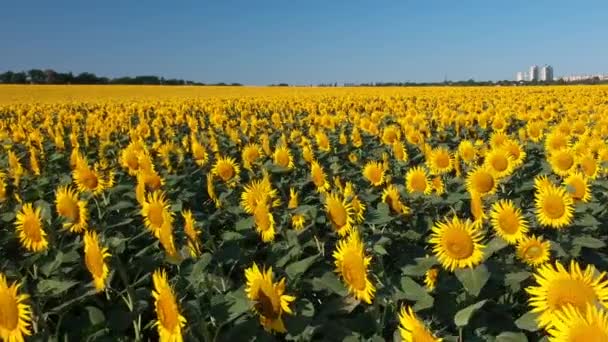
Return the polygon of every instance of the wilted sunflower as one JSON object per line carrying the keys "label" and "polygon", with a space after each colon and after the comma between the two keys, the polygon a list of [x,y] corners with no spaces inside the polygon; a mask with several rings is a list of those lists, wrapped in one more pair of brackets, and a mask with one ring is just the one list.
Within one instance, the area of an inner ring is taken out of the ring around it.
{"label": "wilted sunflower", "polygon": [[451,271],[461,268],[473,267],[479,264],[483,261],[484,252],[483,251],[485,247],[481,242],[483,235],[482,231],[472,222],[468,220],[464,221],[454,216],[451,221],[437,222],[432,229],[431,239],[429,241],[433,246],[433,251],[444,268]]}
{"label": "wilted sunflower", "polygon": [[328,181],[327,182],[327,177],[324,171],[322,166],[314,159],[311,164],[310,171],[310,176],[312,181],[316,187],[318,192],[324,192],[328,189],[330,185]]}
{"label": "wilted sunflower", "polygon": [[240,172],[240,168],[233,158],[229,157],[218,157],[211,171],[213,175],[219,178],[226,183],[233,184],[234,180],[238,178]]}
{"label": "wilted sunflower", "polygon": [[334,193],[330,193],[325,196],[325,210],[334,230],[337,232],[339,236],[346,236],[350,231],[354,222],[353,215],[354,214],[352,205],[338,194]]}
{"label": "wilted sunflower", "polygon": [[382,196],[382,202],[386,203],[392,211],[398,215],[403,214],[407,215],[410,211],[409,207],[406,206],[401,200],[401,196],[397,187],[391,184],[383,191]]}
{"label": "wilted sunflower", "polygon": [[447,148],[443,147],[439,147],[434,149],[429,152],[428,158],[426,162],[432,174],[444,174],[450,172],[453,168],[454,161],[452,156],[450,152]]}
{"label": "wilted sunflower", "polygon": [[554,326],[547,331],[549,335],[549,342],[601,342],[608,341],[608,311],[602,309],[590,304],[589,303],[584,311],[572,306],[567,306],[555,314]]}
{"label": "wilted sunflower", "polygon": [[382,163],[379,162],[369,161],[364,167],[362,171],[363,176],[374,186],[379,186],[383,184],[385,176],[385,169]]}
{"label": "wilted sunflower", "polygon": [[84,236],[84,246],[85,262],[87,269],[93,278],[93,282],[96,289],[99,292],[103,291],[106,286],[106,282],[109,272],[108,267],[104,259],[105,259],[111,256],[108,252],[107,248],[103,247],[100,243],[97,233],[93,231],[87,231]]}
{"label": "wilted sunflower", "polygon": [[401,308],[399,316],[399,331],[401,338],[404,342],[415,342],[419,341],[430,342],[441,342],[443,339],[435,337],[433,333],[426,327],[425,323],[418,319],[411,307],[407,306]]}
{"label": "wilted sunflower", "polygon": [[541,265],[548,261],[550,256],[550,248],[551,246],[549,241],[543,241],[542,237],[530,236],[531,237],[525,236],[517,243],[516,252],[517,257],[523,261],[527,264],[534,267]]}
{"label": "wilted sunflower", "polygon": [[200,232],[196,229],[196,222],[193,217],[192,210],[184,210],[181,212],[184,223],[184,232],[188,240],[187,243],[191,256],[195,257],[201,254],[201,247],[199,239]]}
{"label": "wilted sunflower", "polygon": [[432,185],[429,179],[427,171],[418,165],[417,167],[411,168],[406,174],[406,187],[409,193],[421,193],[427,195],[432,192]]}
{"label": "wilted sunflower", "polygon": [[597,274],[594,265],[588,265],[583,271],[577,262],[571,260],[569,271],[559,262],[555,262],[555,267],[549,263],[539,267],[534,275],[537,285],[529,287],[525,291],[530,295],[529,304],[539,316],[537,320],[539,326],[543,328],[553,326],[556,322],[556,314],[570,305],[580,312],[584,312],[588,304],[596,305],[605,310],[608,306],[608,283],[605,272]]}
{"label": "wilted sunflower", "polygon": [[15,224],[17,232],[18,232],[21,245],[28,250],[34,252],[38,252],[46,249],[48,245],[48,242],[46,238],[46,233],[43,228],[43,224],[41,218],[41,208],[37,207],[35,211],[31,203],[25,203],[17,214]]}
{"label": "wilted sunflower", "polygon": [[171,224],[173,217],[169,203],[166,199],[165,194],[161,189],[147,195],[147,200],[142,204],[141,214],[144,218],[144,222],[146,226],[154,236],[158,238],[160,235],[160,231],[165,224]]}
{"label": "wilted sunflower", "polygon": [[157,317],[157,321],[153,324],[157,327],[160,342],[179,342],[183,341],[182,334],[182,329],[188,321],[184,318],[180,313],[176,299],[172,289],[168,281],[166,273],[162,270],[156,270],[153,274],[153,284],[154,288],[152,292]]}
{"label": "wilted sunflower", "polygon": [[578,201],[586,203],[591,199],[591,192],[589,186],[588,180],[582,173],[574,172],[569,175],[564,181],[564,185],[567,187],[574,201]]}
{"label": "wilted sunflower", "polygon": [[563,177],[567,176],[574,170],[576,166],[574,153],[568,149],[562,149],[551,153],[549,158],[549,162],[552,168],[553,172]]}
{"label": "wilted sunflower", "polygon": [[20,342],[24,341],[24,336],[28,336],[32,334],[30,329],[32,314],[31,307],[24,302],[30,297],[28,295],[19,293],[20,284],[16,282],[9,286],[6,278],[4,274],[0,272],[0,340],[8,342]]}
{"label": "wilted sunflower", "polygon": [[340,275],[349,291],[354,297],[367,303],[371,304],[376,289],[369,279],[367,274],[369,265],[372,258],[365,255],[364,246],[357,231],[353,231],[348,237],[340,240],[335,251],[332,253],[335,260],[336,272]]}
{"label": "wilted sunflower", "polygon": [[488,151],[485,157],[484,162],[484,166],[497,178],[501,178],[505,177],[509,175],[513,172],[514,168],[514,163],[512,158],[509,152],[502,148],[493,148],[492,150]]}
{"label": "wilted sunflower", "polygon": [[287,169],[292,169],[294,166],[293,157],[288,147],[283,145],[277,147],[274,152],[273,155],[273,160],[274,164]]}
{"label": "wilted sunflower", "polygon": [[79,200],[78,195],[75,191],[68,186],[60,186],[56,193],[56,199],[55,201],[57,214],[68,221],[63,224],[63,227],[74,233],[79,233],[86,230],[88,213],[87,208],[87,202]]}
{"label": "wilted sunflower", "polygon": [[286,331],[282,318],[283,313],[294,314],[289,306],[296,298],[285,294],[285,277],[278,282],[274,283],[272,268],[264,269],[261,270],[255,262],[251,267],[245,270],[246,284],[246,292],[248,299],[253,302],[253,309],[260,318],[260,322],[264,329],[271,332],[274,331],[282,333]]}
{"label": "wilted sunflower", "polygon": [[482,197],[488,195],[493,194],[496,190],[497,185],[497,181],[494,175],[488,168],[484,167],[478,167],[467,174],[466,183],[466,189],[471,193],[475,192],[481,195]]}
{"label": "wilted sunflower", "polygon": [[259,203],[256,207],[253,214],[255,225],[255,230],[259,233],[261,237],[263,242],[270,242],[274,240],[276,232],[275,231],[275,223],[274,218],[267,203]]}
{"label": "wilted sunflower", "polygon": [[515,207],[514,203],[510,200],[501,200],[493,204],[491,213],[490,214],[492,226],[495,234],[511,244],[515,244],[524,237],[528,230],[528,224],[526,220],[523,216],[520,208]]}
{"label": "wilted sunflower", "polygon": [[537,187],[535,194],[535,199],[536,215],[539,222],[543,225],[559,229],[564,228],[572,222],[574,209],[572,196],[562,187],[545,184],[545,187]]}
{"label": "wilted sunflower", "polygon": [[435,267],[432,267],[425,272],[425,278],[424,280],[425,286],[428,291],[432,291],[436,288],[437,280],[439,272],[439,269]]}

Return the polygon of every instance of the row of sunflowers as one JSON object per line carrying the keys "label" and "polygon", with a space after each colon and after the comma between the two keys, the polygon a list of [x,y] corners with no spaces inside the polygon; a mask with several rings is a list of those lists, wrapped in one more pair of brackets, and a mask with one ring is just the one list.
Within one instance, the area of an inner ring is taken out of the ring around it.
{"label": "row of sunflowers", "polygon": [[231,88],[226,95],[163,98],[164,87],[157,87],[159,99],[130,97],[81,101],[8,102],[0,106],[0,320],[0,341],[130,341],[134,340],[191,341],[289,340],[382,341],[608,341],[608,255],[606,247],[608,214],[604,204],[608,197],[608,87],[581,87],[348,89],[293,91],[258,90],[250,97]]}

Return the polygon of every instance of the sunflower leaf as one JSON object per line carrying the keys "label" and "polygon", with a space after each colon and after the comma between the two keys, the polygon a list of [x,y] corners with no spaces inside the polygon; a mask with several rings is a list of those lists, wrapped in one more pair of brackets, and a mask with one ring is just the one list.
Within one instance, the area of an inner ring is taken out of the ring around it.
{"label": "sunflower leaf", "polygon": [[497,336],[496,337],[496,342],[528,342],[528,339],[524,333],[518,332],[503,332]]}
{"label": "sunflower leaf", "polygon": [[286,273],[291,280],[295,278],[306,271],[309,267],[313,265],[318,258],[320,256],[317,254],[290,264],[285,269]]}
{"label": "sunflower leaf", "polygon": [[319,277],[312,279],[312,284],[316,292],[318,290],[324,289],[337,294],[341,296],[345,296],[348,292],[340,280],[333,272],[330,271],[325,273],[322,277]]}
{"label": "sunflower leaf", "polygon": [[474,313],[480,309],[488,300],[482,300],[465,308],[458,311],[454,317],[454,322],[458,327],[462,327],[467,326],[469,322]]}
{"label": "sunflower leaf", "polygon": [[575,238],[574,238],[572,242],[574,246],[575,245],[592,249],[596,249],[605,247],[606,243],[601,240],[594,238],[590,236],[579,236]]}
{"label": "sunflower leaf", "polygon": [[537,322],[537,317],[539,316],[535,313],[531,311],[529,311],[520,317],[515,321],[515,325],[520,329],[533,332],[538,331],[539,329]]}
{"label": "sunflower leaf", "polygon": [[487,268],[483,263],[475,268],[460,269],[455,272],[456,276],[463,286],[468,293],[476,298],[478,296],[490,277],[490,273]]}

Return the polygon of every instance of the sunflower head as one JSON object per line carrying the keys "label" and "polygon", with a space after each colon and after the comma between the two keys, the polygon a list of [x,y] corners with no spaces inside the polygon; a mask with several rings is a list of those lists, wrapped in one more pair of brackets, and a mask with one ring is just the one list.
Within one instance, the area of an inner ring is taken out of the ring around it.
{"label": "sunflower head", "polygon": [[492,227],[496,235],[500,237],[509,243],[514,244],[516,243],[524,237],[528,230],[528,225],[526,219],[524,218],[520,208],[517,208],[511,200],[501,200],[493,204],[490,216],[491,218]]}
{"label": "sunflower head", "polygon": [[105,261],[110,255],[107,248],[103,247],[100,243],[97,233],[93,231],[87,231],[84,236],[84,244],[85,262],[87,269],[93,278],[94,286],[98,292],[103,291],[106,286],[106,281],[109,272],[108,267]]}
{"label": "sunflower head", "polygon": [[155,323],[159,336],[159,341],[182,341],[182,330],[186,323],[186,319],[181,315],[176,298],[167,278],[167,274],[162,270],[157,270],[152,274],[154,290],[152,291],[157,319]]}
{"label": "sunflower head", "polygon": [[347,237],[339,241],[336,249],[333,254],[335,260],[336,272],[340,275],[349,291],[356,298],[364,301],[370,305],[376,289],[369,279],[367,274],[369,265],[371,261],[371,257],[365,256],[364,245],[359,236],[358,232],[354,231]]}
{"label": "sunflower head", "polygon": [[437,280],[439,273],[439,268],[433,267],[432,267],[425,272],[425,278],[424,280],[425,286],[428,291],[432,291],[436,288]]}
{"label": "sunflower head", "polygon": [[23,247],[32,252],[37,252],[45,250],[48,246],[47,235],[43,228],[43,223],[41,217],[41,210],[39,207],[34,209],[31,203],[25,203],[17,214],[15,223],[20,241]]}
{"label": "sunflower head", "polygon": [[517,243],[516,250],[516,254],[519,259],[523,261],[527,264],[531,266],[536,267],[543,264],[549,260],[550,254],[550,241],[543,241],[542,237],[530,236],[525,236]]}
{"label": "sunflower head", "polygon": [[573,219],[574,206],[572,196],[562,187],[558,187],[552,184],[540,183],[535,192],[535,199],[536,215],[539,222],[543,225],[558,229],[563,228],[570,224]]}
{"label": "sunflower head", "polygon": [[475,160],[477,156],[477,152],[475,147],[472,141],[468,140],[462,140],[459,144],[458,149],[458,153],[460,158],[464,163],[469,165],[473,163]]}
{"label": "sunflower head", "polygon": [[198,231],[196,226],[196,222],[193,217],[192,210],[184,210],[181,212],[184,223],[184,232],[188,240],[187,244],[191,255],[193,257],[200,255],[201,251],[201,247],[199,239],[200,232]]}
{"label": "sunflower head", "polygon": [[290,189],[290,198],[288,203],[288,207],[289,209],[293,209],[297,208],[299,204],[298,201],[298,194],[294,188],[292,186]]}
{"label": "sunflower head", "polygon": [[596,158],[591,153],[587,153],[581,156],[580,156],[578,160],[578,164],[583,174],[590,179],[596,179],[599,169],[598,163]]}
{"label": "sunflower head", "polygon": [[280,145],[282,146],[277,147],[274,153],[273,154],[273,160],[274,164],[284,168],[291,169],[294,167],[294,164],[292,155],[288,147],[284,145]]}
{"label": "sunflower head", "polygon": [[573,200],[579,202],[588,202],[591,198],[591,192],[589,186],[588,179],[581,173],[576,172],[571,174],[564,180],[564,184],[569,191],[571,195]]}
{"label": "sunflower head", "polygon": [[244,167],[248,169],[251,169],[252,165],[262,156],[262,151],[258,144],[250,143],[243,148],[241,155]]}
{"label": "sunflower head", "polygon": [[410,306],[406,306],[401,308],[399,315],[399,331],[401,338],[404,342],[413,342],[417,341],[432,342],[441,342],[442,339],[435,337],[433,333],[428,329],[424,322],[419,319]]}
{"label": "sunflower head", "polygon": [[574,341],[591,342],[599,342],[608,341],[608,311],[588,303],[584,311],[572,306],[568,306],[555,314],[554,326],[548,330],[549,338],[550,342]]}
{"label": "sunflower head", "polygon": [[388,205],[391,210],[398,215],[403,214],[409,214],[410,210],[401,200],[401,196],[397,187],[391,184],[383,191],[382,197],[382,201]]}
{"label": "sunflower head", "polygon": [[576,166],[574,153],[569,149],[561,149],[551,153],[549,158],[549,162],[552,168],[553,172],[561,176],[567,176]]}
{"label": "sunflower head", "polygon": [[68,186],[62,186],[57,189],[55,202],[57,214],[66,220],[63,226],[73,233],[78,233],[84,231],[87,225],[87,219],[88,213],[85,201],[80,201],[76,192]]}
{"label": "sunflower head", "polygon": [[313,160],[311,164],[310,171],[310,176],[312,181],[316,187],[319,192],[325,192],[330,186],[330,185],[327,179],[327,176],[323,168],[318,162]]}
{"label": "sunflower head", "polygon": [[453,169],[454,163],[453,156],[447,148],[443,147],[440,147],[429,151],[427,161],[427,165],[433,174],[444,174],[449,172]]}
{"label": "sunflower head", "polygon": [[419,166],[412,168],[407,172],[406,177],[406,187],[409,193],[418,193],[427,195],[431,193],[432,189],[432,185],[426,170]]}
{"label": "sunflower head", "polygon": [[238,178],[240,172],[240,168],[233,158],[229,157],[219,157],[215,163],[212,169],[212,174],[219,178],[223,181],[228,183]]}
{"label": "sunflower head", "polygon": [[30,329],[32,317],[32,313],[30,305],[26,304],[26,300],[28,299],[28,295],[19,293],[20,284],[16,283],[9,285],[4,274],[0,273],[0,340],[5,341],[24,341],[24,337],[32,334]]}
{"label": "sunflower head", "polygon": [[345,198],[336,193],[330,193],[325,196],[325,210],[334,230],[341,236],[345,236],[351,231],[354,220],[353,218],[354,212],[351,204],[347,202]]}
{"label": "sunflower head", "polygon": [[487,169],[488,170],[493,173],[496,178],[500,178],[505,177],[509,175],[513,172],[514,168],[514,164],[513,159],[510,154],[507,150],[501,147],[502,148],[493,148],[492,150],[488,151],[485,157],[484,164]]}
{"label": "sunflower head", "polygon": [[362,173],[365,178],[369,181],[372,186],[378,186],[382,185],[385,179],[385,169],[382,163],[378,162],[370,161],[364,167]]}
{"label": "sunflower head", "polygon": [[433,251],[444,268],[451,271],[462,268],[473,267],[479,264],[483,261],[484,252],[483,251],[485,247],[481,242],[483,235],[478,226],[468,220],[462,220],[455,216],[450,220],[446,220],[442,222],[437,222],[433,228],[431,237],[429,241],[433,247]]}
{"label": "sunflower head", "polygon": [[392,143],[392,149],[393,155],[397,161],[407,161],[408,159],[408,155],[404,145],[401,141],[398,140]]}
{"label": "sunflower head", "polygon": [[144,218],[144,222],[147,228],[152,232],[154,236],[158,237],[160,236],[160,232],[164,225],[172,223],[173,218],[173,214],[170,210],[169,202],[166,200],[165,193],[161,189],[149,194],[142,206],[141,213]]}
{"label": "sunflower head", "polygon": [[261,236],[263,242],[270,242],[274,240],[275,236],[275,223],[274,218],[271,212],[268,204],[264,203],[259,203],[255,208],[253,214],[255,225],[255,229]]}
{"label": "sunflower head", "polygon": [[466,186],[467,190],[471,193],[478,193],[481,197],[492,194],[496,191],[497,184],[497,180],[494,173],[490,169],[486,167],[478,167],[467,174],[466,182]]}

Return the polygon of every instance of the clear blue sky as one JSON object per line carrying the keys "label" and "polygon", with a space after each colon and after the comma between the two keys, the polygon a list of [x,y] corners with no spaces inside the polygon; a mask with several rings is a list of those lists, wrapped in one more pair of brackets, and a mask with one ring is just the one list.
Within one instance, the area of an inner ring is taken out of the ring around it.
{"label": "clear blue sky", "polygon": [[553,64],[556,74],[608,72],[608,1],[363,1],[261,1],[178,1],[58,1],[18,1],[0,0],[0,70],[26,70],[34,67],[76,72],[89,71],[105,76],[152,74],[208,82],[241,82],[246,84],[293,83],[393,81],[441,81],[446,74],[449,79],[512,79],[517,71],[524,70],[531,64]]}

